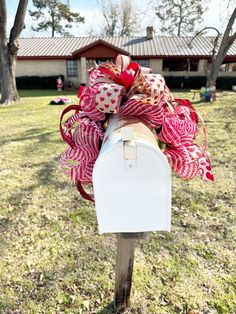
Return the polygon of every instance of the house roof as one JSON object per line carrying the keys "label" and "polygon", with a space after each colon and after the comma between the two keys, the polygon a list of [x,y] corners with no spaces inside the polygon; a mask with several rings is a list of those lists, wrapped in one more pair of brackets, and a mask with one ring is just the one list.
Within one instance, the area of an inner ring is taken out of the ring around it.
{"label": "house roof", "polygon": [[[210,57],[213,44],[212,44],[214,37],[196,37],[189,48],[189,43],[192,37],[180,37],[174,36],[170,37],[164,36],[155,36],[151,39],[149,39],[145,36],[141,37],[133,36],[131,37],[125,36],[123,37],[56,37],[52,38],[48,37],[22,38],[20,40],[20,47],[18,56],[27,58],[32,57],[72,57],[74,52],[78,52],[87,46],[90,47],[97,41],[106,42],[109,46],[114,46],[128,53],[132,56],[147,57],[156,56],[165,57],[174,56],[178,57],[183,56],[206,56]],[[227,56],[236,56],[236,42],[234,42],[227,54]]]}

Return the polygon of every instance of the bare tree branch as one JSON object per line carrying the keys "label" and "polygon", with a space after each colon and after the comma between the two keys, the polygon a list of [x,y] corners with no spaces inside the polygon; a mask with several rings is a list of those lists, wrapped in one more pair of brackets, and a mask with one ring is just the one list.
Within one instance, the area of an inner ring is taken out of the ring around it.
{"label": "bare tree branch", "polygon": [[205,27],[202,29],[194,35],[188,44],[188,46],[191,48],[192,47],[191,44],[194,40],[194,39],[200,35],[200,34],[206,30],[212,29],[216,31],[220,37],[221,34],[217,28],[213,27]]}
{"label": "bare tree branch", "polygon": [[231,32],[236,19],[236,6],[230,17],[227,25],[224,32],[223,36],[221,36],[220,32],[214,27],[206,27],[204,28],[200,31],[192,38],[188,44],[189,48],[191,45],[195,38],[201,34],[204,30],[208,29],[212,29],[216,31],[217,35],[214,40],[213,47],[211,53],[212,65],[209,73],[207,72],[205,73],[207,78],[207,86],[211,86],[210,85],[215,83],[218,76],[218,73],[221,65],[225,58],[225,57],[229,50],[232,45],[236,39],[236,32],[233,33],[233,35],[230,35]]}
{"label": "bare tree branch", "polygon": [[123,0],[119,2],[112,0],[100,0],[103,17],[105,21],[103,32],[106,36],[113,36],[117,35],[122,36],[126,35],[128,36],[133,34],[138,30],[138,25],[139,17],[137,13],[137,9],[133,5],[132,0]]}
{"label": "bare tree branch", "polygon": [[230,18],[225,31],[224,36],[227,36],[228,37],[231,31],[236,18],[236,6]]}
{"label": "bare tree branch", "polygon": [[17,11],[15,17],[14,24],[12,28],[10,33],[9,44],[9,48],[11,52],[11,53],[16,54],[19,48],[19,46],[18,39],[24,27],[24,21],[27,7],[28,3],[28,0],[20,0],[18,6]]}
{"label": "bare tree branch", "polygon": [[20,0],[18,6],[15,18],[13,27],[12,27],[10,35],[10,41],[13,41],[20,36],[20,34],[22,31],[24,27],[24,21],[27,8],[28,2],[28,0]]}
{"label": "bare tree branch", "polygon": [[158,6],[155,6],[155,13],[161,23],[161,31],[166,34],[173,35],[181,36],[187,34],[189,35],[194,33],[194,31],[199,24],[203,21],[202,14],[206,11],[207,7],[203,0],[162,0],[156,1]]}
{"label": "bare tree branch", "polygon": [[233,43],[236,39],[236,32],[231,36],[229,37],[228,41],[231,46]]}

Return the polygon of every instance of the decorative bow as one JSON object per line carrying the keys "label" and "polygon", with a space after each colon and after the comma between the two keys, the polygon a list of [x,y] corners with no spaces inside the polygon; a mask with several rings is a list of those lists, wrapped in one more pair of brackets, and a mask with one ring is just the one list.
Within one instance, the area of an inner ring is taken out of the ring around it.
{"label": "decorative bow", "polygon": [[[78,94],[80,98],[80,104],[83,111],[90,117],[95,120],[104,120],[106,116],[100,113],[118,113],[123,114],[126,112],[126,108],[122,108],[122,100],[135,99],[137,103],[144,104],[143,103],[157,106],[158,105],[162,106],[162,101],[169,101],[173,100],[173,97],[165,83],[164,78],[160,75],[154,74],[150,74],[151,70],[150,68],[141,68],[138,63],[132,62],[128,56],[118,55],[116,59],[116,64],[110,63],[104,63],[95,68],[93,68],[89,71],[90,79],[89,78],[90,87],[80,87]],[[139,95],[143,95],[141,99]],[[160,110],[159,108],[158,113],[159,114]],[[138,94],[138,99],[136,98]]]}
{"label": "decorative bow", "polygon": [[[115,63],[105,63],[89,70],[89,87],[81,86],[78,92],[79,105],[72,105],[64,110],[61,117],[60,130],[63,138],[69,146],[61,157],[61,166],[64,172],[72,178],[81,194],[87,199],[93,200],[83,189],[81,183],[91,183],[93,167],[98,155],[105,131],[102,127],[110,114],[116,114],[138,116],[148,126],[157,130],[158,139],[167,144],[164,152],[173,171],[183,178],[188,179],[198,176],[207,181],[214,181],[211,166],[207,151],[206,129],[203,123],[204,140],[203,147],[193,143],[199,131],[199,116],[189,100],[175,99],[166,84],[163,76],[151,73],[151,69],[140,67],[138,63],[132,61],[128,56],[118,55]],[[62,118],[71,110],[76,111],[64,124],[62,128]],[[77,122],[79,126],[72,130]]]}

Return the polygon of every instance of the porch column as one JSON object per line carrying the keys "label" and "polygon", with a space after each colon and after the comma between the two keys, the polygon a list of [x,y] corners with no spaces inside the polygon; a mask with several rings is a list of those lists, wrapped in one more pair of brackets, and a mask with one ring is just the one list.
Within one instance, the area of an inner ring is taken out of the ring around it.
{"label": "porch column", "polygon": [[229,63],[228,66],[228,72],[233,72],[234,70],[233,71],[234,63]]}
{"label": "porch column", "polygon": [[153,71],[153,73],[155,73],[162,74],[163,70],[163,59],[150,59],[150,67]]}
{"label": "porch column", "polygon": [[81,57],[81,81],[82,84],[87,84],[87,74],[86,61],[86,57]]}
{"label": "porch column", "polygon": [[198,72],[205,74],[203,73],[205,73],[205,69],[207,61],[206,59],[199,59],[198,64]]}

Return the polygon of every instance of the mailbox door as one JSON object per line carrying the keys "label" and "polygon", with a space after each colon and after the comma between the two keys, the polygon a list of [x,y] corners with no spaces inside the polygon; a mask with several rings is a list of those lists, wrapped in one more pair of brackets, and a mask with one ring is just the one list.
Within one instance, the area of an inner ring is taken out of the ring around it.
{"label": "mailbox door", "polygon": [[[113,120],[113,130],[109,130],[110,135],[106,134],[104,143],[94,167],[93,176],[93,182],[98,224],[100,233],[113,232],[111,233],[128,232],[140,232],[164,230],[170,230],[171,216],[171,173],[168,161],[157,145],[154,136],[150,130],[142,123],[141,129],[146,133],[138,137],[138,133],[134,136],[136,155],[136,159],[125,159],[124,152],[124,143],[121,130]],[[146,140],[151,136],[154,141]],[[137,132],[137,124],[134,125]],[[132,153],[127,156],[135,156]],[[125,124],[127,127],[127,120]]]}

